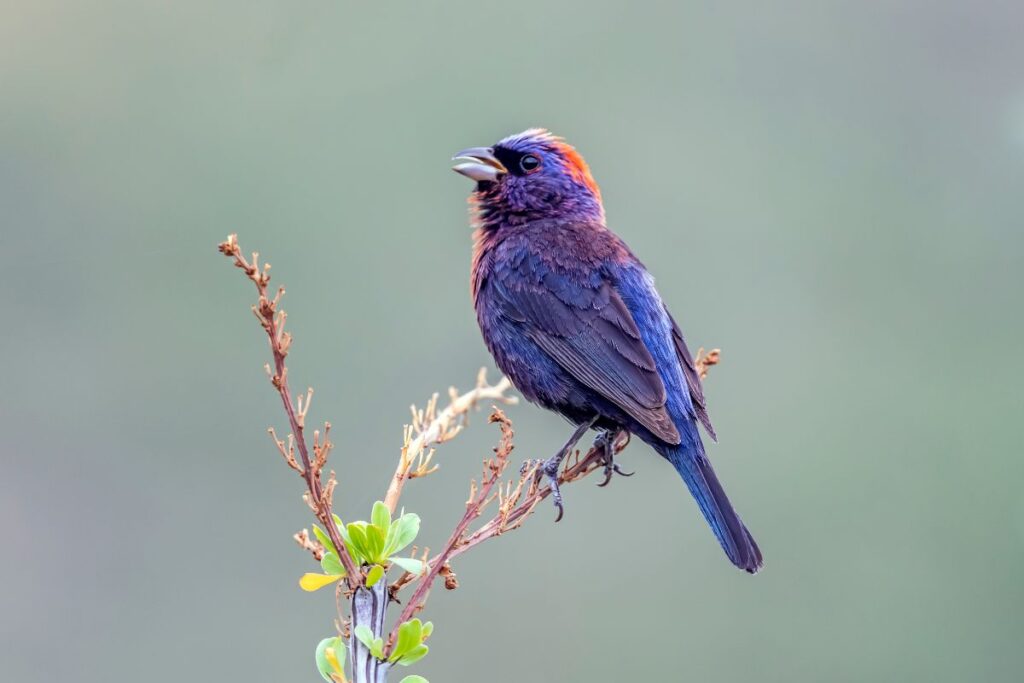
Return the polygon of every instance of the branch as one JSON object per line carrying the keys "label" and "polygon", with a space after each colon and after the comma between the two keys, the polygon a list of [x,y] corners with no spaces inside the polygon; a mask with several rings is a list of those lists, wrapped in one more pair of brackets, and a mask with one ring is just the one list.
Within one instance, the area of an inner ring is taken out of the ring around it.
{"label": "branch", "polygon": [[449,389],[450,404],[438,414],[437,409],[438,394],[433,395],[424,410],[417,410],[415,406],[411,407],[413,422],[405,427],[404,440],[398,464],[390,482],[384,500],[390,511],[394,513],[406,481],[432,473],[437,470],[437,464],[431,466],[433,451],[432,447],[450,440],[459,434],[467,422],[469,413],[483,400],[491,400],[510,405],[518,402],[518,398],[505,394],[512,387],[511,382],[504,377],[495,385],[488,385],[486,378],[486,368],[482,368],[478,374],[476,387],[460,396],[454,386]]}
{"label": "branch", "polygon": [[[501,502],[497,515],[464,540],[450,555],[448,559],[452,559],[484,541],[520,527],[531,514],[539,503],[551,495],[551,487],[537,485],[533,469],[522,473],[514,487],[510,481],[507,486],[508,493]],[[603,452],[599,447],[593,447],[583,455],[577,450],[572,460],[562,471],[559,477],[559,483],[563,485],[582,479],[594,471],[604,467]],[[614,445],[614,453],[618,454],[627,446],[630,440],[628,432],[621,432]]]}
{"label": "branch", "polygon": [[[258,299],[253,311],[267,335],[274,363],[265,366],[269,379],[281,398],[291,431],[284,440],[271,428],[269,434],[288,466],[304,479],[307,489],[303,497],[328,534],[346,574],[345,584],[336,586],[336,599],[344,592],[352,601],[352,620],[338,623],[338,631],[349,640],[355,681],[383,681],[389,668],[386,659],[395,649],[400,628],[424,608],[435,579],[443,576],[445,588],[453,589],[459,586],[450,561],[486,540],[520,527],[551,492],[550,486],[540,484],[535,464],[520,471],[518,478],[502,483],[514,447],[512,423],[499,408],[493,406],[489,422],[498,424],[501,435],[493,457],[485,460],[480,481],[472,480],[464,513],[439,553],[428,560],[429,550],[421,552],[427,569],[421,577],[405,572],[390,588],[382,580],[365,589],[363,573],[350,554],[332,514],[332,500],[337,481],[332,470],[324,482],[323,475],[332,446],[329,422],[313,432],[311,448],[305,432],[306,419],[313,395],[311,388],[293,400],[289,387],[286,362],[293,336],[284,331],[287,315],[278,307],[285,290],[281,287],[271,300],[268,294],[270,264],[260,265],[256,252],[246,261],[233,234],[218,247],[257,287]],[[512,405],[518,399],[507,394],[513,385],[504,377],[495,385],[488,385],[484,369],[480,371],[475,388],[461,395],[453,387],[449,391],[449,405],[438,412],[438,394],[433,395],[423,410],[412,407],[412,423],[405,427],[400,459],[386,491],[385,504],[394,515],[406,481],[434,473],[433,447],[455,438],[467,424],[469,413],[485,400]],[[374,638],[383,640],[384,618],[389,603],[404,586],[416,582],[415,588],[384,645],[384,658],[378,659],[353,635],[356,626],[369,628]],[[558,480],[563,485],[582,479],[595,470],[605,468],[604,448],[595,445],[584,454],[576,451],[566,459]],[[706,354],[702,347],[693,361],[700,378],[705,379],[709,368],[719,362],[721,352],[716,348]],[[294,536],[296,542],[320,561],[327,550],[304,529]],[[496,514],[473,532],[469,528],[495,500],[497,504]],[[615,455],[629,445],[629,432],[622,431],[611,437]],[[357,667],[357,660],[368,668]]]}
{"label": "branch", "polygon": [[[471,483],[471,495],[466,512],[440,553],[428,561],[429,573],[419,582],[398,623],[410,618],[422,608],[434,580],[439,575],[444,576],[446,588],[452,589],[458,585],[450,565],[451,560],[487,540],[519,528],[534,511],[539,503],[551,495],[551,487],[538,485],[535,466],[521,472],[517,481],[497,485],[497,490],[492,494],[495,484],[508,463],[508,456],[513,447],[511,423],[501,410],[494,408],[488,421],[499,424],[502,433],[495,459],[485,462],[485,476],[489,470],[493,477],[486,476],[479,492]],[[559,484],[564,485],[576,481],[605,466],[603,449],[594,445],[583,455],[577,450],[566,462],[559,476]],[[719,362],[721,352],[716,348],[706,354],[701,347],[693,361],[702,380],[706,377],[709,368]],[[495,499],[499,502],[496,515],[472,533],[465,535],[470,522],[479,517],[485,506]],[[613,450],[616,456],[627,447],[630,441],[630,434],[623,430],[614,437]],[[390,587],[393,598],[403,587],[416,579],[407,572]]]}
{"label": "branch", "polygon": [[389,649],[397,637],[399,626],[413,617],[424,605],[435,578],[443,571],[450,574],[448,562],[461,544],[470,523],[479,517],[484,508],[499,495],[494,490],[510,461],[510,456],[514,447],[512,424],[500,409],[494,408],[488,422],[500,424],[501,436],[498,446],[494,449],[495,457],[485,460],[479,486],[474,479],[470,485],[470,494],[463,517],[457,524],[440,554],[429,562],[429,568],[425,576],[421,579],[398,619],[389,639]]}
{"label": "branch", "polygon": [[[264,366],[271,382],[280,396],[291,430],[286,445],[271,428],[270,435],[289,466],[304,478],[308,490],[304,497],[317,518],[321,522],[338,552],[340,560],[346,571],[348,586],[354,591],[361,583],[361,572],[355,565],[342,540],[332,517],[332,495],[336,484],[335,473],[331,470],[326,485],[321,482],[321,474],[332,446],[329,439],[330,423],[325,423],[323,431],[314,430],[313,455],[311,459],[305,434],[305,420],[313,394],[312,388],[293,402],[288,383],[288,373],[285,360],[289,352],[292,336],[284,330],[287,315],[278,305],[285,291],[282,286],[271,300],[268,293],[270,263],[260,267],[258,253],[252,252],[251,262],[246,260],[239,247],[236,235],[232,234],[219,247],[220,252],[233,260],[235,266],[241,269],[257,288],[258,300],[252,309],[268,337],[273,358],[273,371],[269,365]],[[297,449],[299,461],[294,458]]]}

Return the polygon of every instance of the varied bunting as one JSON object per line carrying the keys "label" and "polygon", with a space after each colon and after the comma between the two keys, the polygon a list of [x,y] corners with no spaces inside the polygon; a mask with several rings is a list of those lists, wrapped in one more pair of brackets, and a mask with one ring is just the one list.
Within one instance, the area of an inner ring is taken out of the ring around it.
{"label": "varied bunting", "polygon": [[651,276],[622,240],[607,228],[600,191],[581,155],[563,140],[539,128],[505,138],[491,147],[475,147],[458,152],[453,170],[477,182],[471,200],[475,210],[475,238],[471,290],[479,326],[495,362],[526,398],[562,415],[577,427],[570,440],[551,458],[541,463],[538,471],[547,476],[560,520],[564,505],[557,485],[560,463],[589,429],[602,430],[597,442],[604,449],[605,484],[615,472],[625,475],[612,460],[616,436],[625,430],[649,444],[678,470],[730,561],[751,574],[762,568],[762,553],[728,499],[703,449],[698,422],[714,440],[698,373],[681,332],[656,290]]}

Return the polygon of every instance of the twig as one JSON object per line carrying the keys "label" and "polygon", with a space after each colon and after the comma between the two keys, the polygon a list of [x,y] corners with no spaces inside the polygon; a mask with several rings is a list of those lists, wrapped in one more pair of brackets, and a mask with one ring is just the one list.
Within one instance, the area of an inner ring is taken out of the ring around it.
{"label": "twig", "polygon": [[510,456],[514,447],[512,424],[500,409],[494,408],[488,422],[499,424],[501,436],[498,446],[494,449],[495,457],[485,460],[479,486],[474,480],[470,486],[470,496],[466,503],[466,509],[439,555],[430,562],[426,575],[420,580],[398,619],[389,639],[389,650],[397,635],[399,626],[410,619],[423,607],[434,580],[442,570],[451,571],[447,563],[463,541],[463,537],[471,522],[478,518],[483,510],[497,495],[494,490],[510,461]]}
{"label": "twig", "polygon": [[[499,510],[497,515],[463,540],[456,549],[447,556],[447,562],[486,540],[519,528],[534,511],[538,504],[552,494],[549,486],[537,486],[533,470],[526,470],[514,487],[509,483],[510,493]],[[559,483],[563,485],[582,479],[594,471],[604,467],[603,452],[601,448],[593,447],[582,456],[578,451],[575,457],[562,471],[559,476]],[[618,440],[614,445],[615,454],[620,453],[629,443],[628,433],[623,432],[626,436]]]}
{"label": "twig", "polygon": [[717,348],[712,349],[705,354],[704,348],[700,347],[697,352],[694,361],[695,367],[701,380],[706,379],[710,367],[719,363],[720,359],[721,351]]}
{"label": "twig", "polygon": [[[288,383],[288,373],[285,361],[293,336],[284,330],[287,314],[277,307],[285,290],[281,287],[272,299],[268,295],[270,264],[260,267],[258,254],[254,252],[250,262],[241,254],[236,235],[232,234],[219,247],[220,252],[233,260],[235,266],[241,269],[257,288],[259,301],[251,308],[268,336],[273,358],[273,369],[268,365],[266,369],[271,382],[280,395],[292,431],[286,446],[271,429],[271,436],[291,468],[296,470],[305,479],[308,489],[307,500],[316,517],[324,526],[339,555],[339,559],[346,571],[348,586],[354,591],[361,583],[361,572],[355,565],[342,540],[332,517],[331,496],[334,486],[333,471],[325,488],[321,483],[321,473],[331,446],[328,436],[330,424],[325,424],[321,443],[319,430],[314,432],[314,458],[310,457],[304,432],[306,417],[313,394],[312,388],[293,402]],[[299,455],[298,463],[293,457],[296,449]]]}
{"label": "twig", "polygon": [[320,561],[323,557],[326,550],[322,545],[310,537],[308,529],[304,528],[292,536],[299,546],[310,552],[315,560]]}
{"label": "twig", "polygon": [[512,387],[511,382],[504,377],[495,385],[488,385],[486,377],[486,368],[482,368],[478,374],[476,388],[460,395],[454,387],[449,389],[450,405],[437,413],[438,394],[434,394],[423,411],[412,406],[413,423],[405,428],[403,445],[398,464],[387,489],[384,502],[394,514],[405,483],[410,479],[424,476],[436,470],[436,465],[431,466],[433,452],[431,447],[445,442],[457,436],[463,428],[469,413],[483,400],[491,400],[510,405],[517,403],[518,398],[506,394]]}

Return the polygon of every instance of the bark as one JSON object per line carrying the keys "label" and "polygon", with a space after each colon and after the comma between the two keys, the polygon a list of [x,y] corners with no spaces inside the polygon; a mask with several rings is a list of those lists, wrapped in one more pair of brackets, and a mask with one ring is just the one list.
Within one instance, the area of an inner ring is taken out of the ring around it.
{"label": "bark", "polygon": [[382,579],[370,588],[358,587],[352,597],[352,635],[350,639],[350,650],[352,661],[352,683],[386,683],[389,664],[373,657],[366,646],[355,637],[355,629],[362,624],[366,626],[372,631],[373,637],[387,638],[384,629],[385,618],[389,597],[387,587],[387,581]]}

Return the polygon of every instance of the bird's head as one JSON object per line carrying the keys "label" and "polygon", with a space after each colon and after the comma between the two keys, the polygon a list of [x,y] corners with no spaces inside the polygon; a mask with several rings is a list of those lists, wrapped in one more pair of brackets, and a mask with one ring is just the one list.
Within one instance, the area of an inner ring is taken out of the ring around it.
{"label": "bird's head", "polygon": [[563,140],[544,129],[531,129],[503,139],[490,147],[475,147],[458,152],[454,158],[458,162],[452,170],[477,182],[473,198],[484,224],[522,223],[540,219],[603,221],[604,215],[600,191],[581,155]]}

